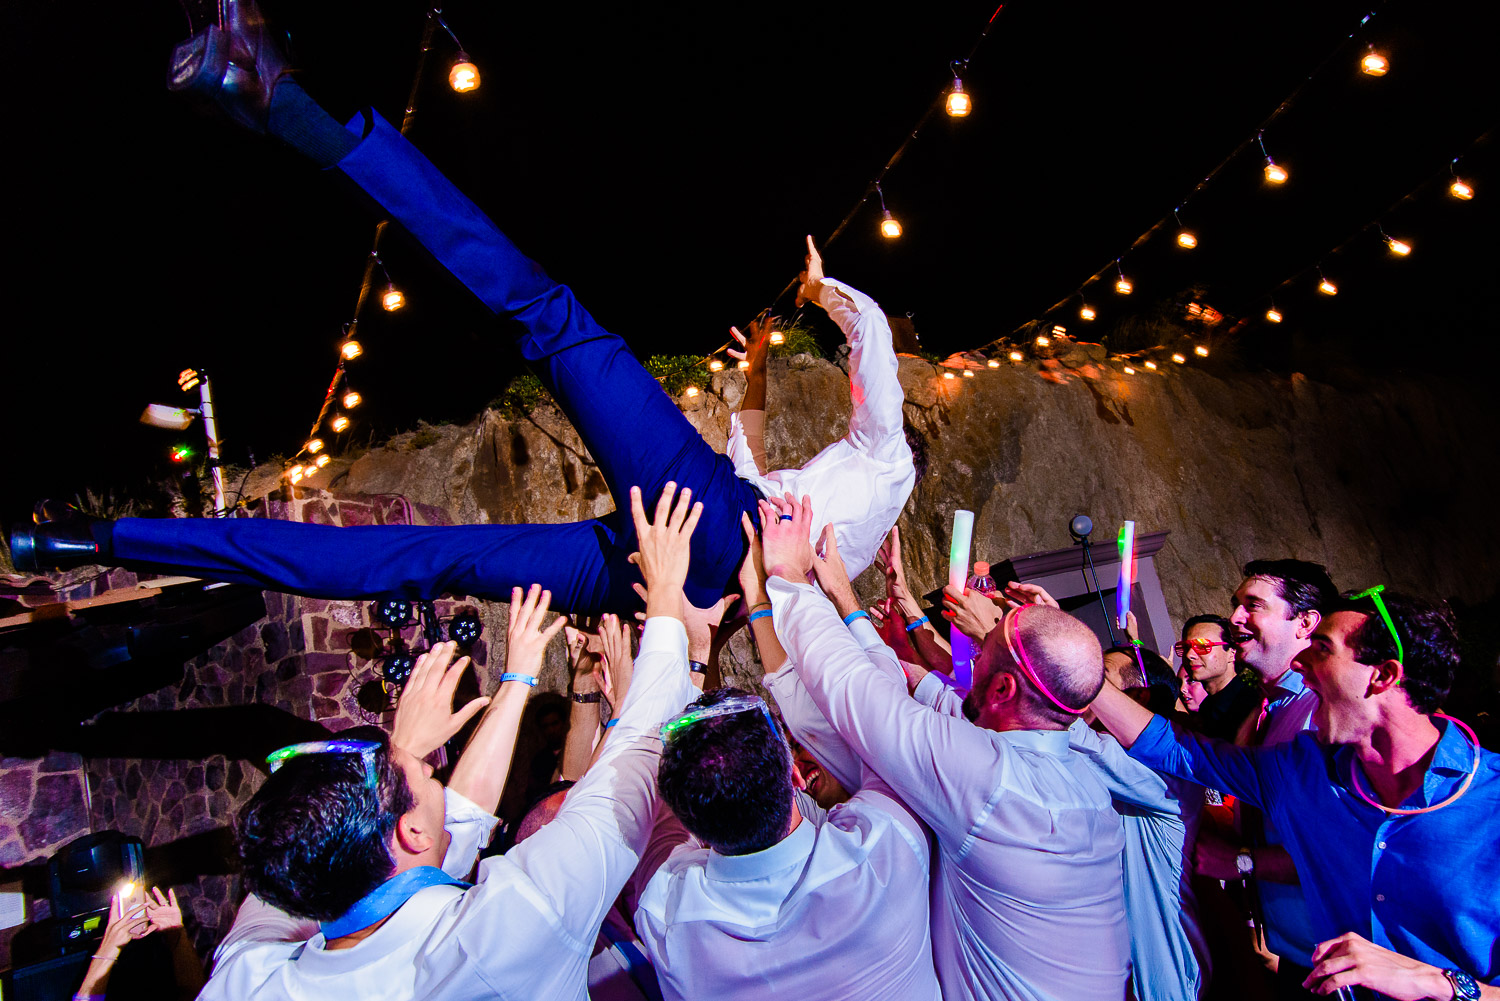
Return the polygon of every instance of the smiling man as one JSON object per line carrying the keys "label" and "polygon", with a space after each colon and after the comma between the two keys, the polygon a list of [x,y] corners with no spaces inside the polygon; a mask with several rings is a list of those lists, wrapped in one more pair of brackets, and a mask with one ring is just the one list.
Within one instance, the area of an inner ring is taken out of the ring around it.
{"label": "smiling man", "polygon": [[1094,711],[1134,757],[1173,775],[1216,786],[1264,810],[1284,835],[1301,881],[1317,944],[1306,986],[1320,995],[1357,984],[1397,999],[1500,999],[1500,953],[1500,839],[1492,820],[1500,806],[1500,756],[1482,750],[1467,727],[1437,711],[1448,695],[1459,660],[1459,644],[1449,609],[1389,594],[1378,588],[1328,604],[1294,665],[1320,699],[1314,718],[1318,729],[1276,746],[1243,748],[1177,730],[1108,685],[1094,704]]}

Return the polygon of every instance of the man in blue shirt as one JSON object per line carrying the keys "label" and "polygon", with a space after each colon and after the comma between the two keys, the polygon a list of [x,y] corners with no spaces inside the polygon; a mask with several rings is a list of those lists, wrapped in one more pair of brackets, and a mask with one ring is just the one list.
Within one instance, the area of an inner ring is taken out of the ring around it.
{"label": "man in blue shirt", "polygon": [[1448,609],[1372,590],[1331,605],[1293,664],[1320,700],[1313,719],[1316,729],[1279,746],[1243,748],[1179,731],[1108,685],[1094,704],[1095,713],[1136,758],[1171,774],[1222,789],[1264,809],[1277,825],[1297,867],[1318,942],[1307,986],[1320,994],[1359,984],[1398,999],[1500,999],[1500,865],[1500,833],[1492,822],[1500,808],[1500,756],[1481,750],[1466,727],[1437,711],[1452,685],[1460,647]]}

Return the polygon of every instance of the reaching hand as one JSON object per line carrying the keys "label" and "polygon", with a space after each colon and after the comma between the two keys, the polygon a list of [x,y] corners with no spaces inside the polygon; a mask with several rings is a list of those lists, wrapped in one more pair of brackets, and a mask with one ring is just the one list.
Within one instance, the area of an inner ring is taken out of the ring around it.
{"label": "reaching hand", "polygon": [[152,887],[152,899],[146,899],[145,912],[149,925],[148,932],[156,932],[183,928],[183,920],[179,904],[175,895],[175,889],[169,888],[167,896],[163,896],[158,888]]}
{"label": "reaching hand", "polygon": [[1125,621],[1122,625],[1128,639],[1133,643],[1139,645],[1140,642],[1138,621],[1133,611],[1127,611],[1125,617]]}
{"label": "reaching hand", "polygon": [[793,582],[806,582],[807,574],[813,570],[814,557],[810,539],[813,517],[810,497],[804,497],[799,505],[788,493],[784,498],[761,502],[763,558],[769,575],[778,576]]}
{"label": "reaching hand", "polygon": [[95,953],[97,958],[114,958],[129,941],[143,937],[151,931],[142,889],[134,886],[126,893],[117,893],[111,897],[108,919],[104,935]]}
{"label": "reaching hand", "polygon": [[762,544],[748,513],[742,513],[741,523],[747,542],[747,552],[740,568],[738,577],[742,590],[747,608],[770,601],[765,586],[767,576],[764,564]]}
{"label": "reaching hand", "polygon": [[437,644],[418,658],[400,697],[391,734],[391,742],[419,759],[426,757],[453,737],[464,724],[491,701],[486,697],[475,698],[455,713],[452,709],[455,690],[471,659],[464,656],[450,666],[457,644],[450,641]]}
{"label": "reaching hand", "polygon": [[599,632],[602,649],[602,663],[595,668],[600,688],[616,712],[623,704],[633,676],[632,629],[630,624],[611,614],[606,614],[601,619]]}
{"label": "reaching hand", "polygon": [[1003,589],[992,596],[997,602],[1001,602],[1010,610],[1026,604],[1040,604],[1056,609],[1060,608],[1058,602],[1043,588],[1038,585],[1026,583],[1018,583],[1013,581],[1007,583]]}
{"label": "reaching hand", "polygon": [[985,637],[1002,619],[1003,613],[999,607],[1001,600],[998,593],[991,595],[964,587],[961,593],[955,592],[952,585],[947,585],[943,592],[944,615],[962,632],[977,642],[982,642]]}
{"label": "reaching hand", "polygon": [[[675,482],[667,482],[657,503],[653,522],[646,520],[639,487],[631,487],[631,509],[640,549],[629,558],[640,567],[648,590],[648,615],[661,614],[682,619],[681,595],[689,567],[692,535],[702,514],[702,502],[690,504],[691,490],[684,487],[678,495]],[[678,500],[673,507],[674,494]]]}
{"label": "reaching hand", "polygon": [[749,362],[749,372],[763,372],[768,359],[775,320],[768,312],[764,312],[747,325],[748,335],[742,334],[737,327],[730,327],[731,335],[745,350],[737,350],[732,347],[726,351],[734,359]]}
{"label": "reaching hand", "polygon": [[908,661],[920,661],[920,655],[916,650],[906,629],[907,621],[896,603],[887,598],[870,607],[869,615],[881,638],[896,654],[899,660]]}
{"label": "reaching hand", "polygon": [[898,527],[892,526],[889,534],[878,550],[875,559],[876,564],[886,576],[889,588],[892,582],[905,587],[906,581],[901,554],[901,547]]}
{"label": "reaching hand", "polygon": [[1435,997],[1452,997],[1454,993],[1451,984],[1441,969],[1378,946],[1357,934],[1350,932],[1317,945],[1311,956],[1315,966],[1302,985],[1314,993],[1327,995],[1345,987],[1362,986],[1399,1001],[1415,1001]]}
{"label": "reaching hand", "polygon": [[805,258],[805,270],[799,274],[799,287],[796,294],[796,304],[799,308],[808,301],[817,299],[818,287],[824,278],[822,259],[815,246],[812,238],[810,234],[806,237],[808,252]]}
{"label": "reaching hand", "polygon": [[507,649],[505,672],[534,676],[539,675],[546,647],[568,621],[560,615],[548,626],[542,628],[549,609],[551,592],[533,583],[523,600],[521,588],[513,587],[510,609],[510,621],[507,631]]}
{"label": "reaching hand", "polygon": [[845,565],[838,551],[834,527],[831,523],[826,525],[820,541],[820,552],[815,553],[813,569],[820,586],[842,615],[847,615],[851,612],[859,609],[859,603],[854,591]]}

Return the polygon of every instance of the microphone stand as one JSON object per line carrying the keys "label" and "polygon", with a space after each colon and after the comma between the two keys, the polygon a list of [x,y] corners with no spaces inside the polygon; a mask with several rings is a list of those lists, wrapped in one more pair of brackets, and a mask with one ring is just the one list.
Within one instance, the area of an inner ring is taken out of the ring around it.
{"label": "microphone stand", "polygon": [[[1098,580],[1097,573],[1091,554],[1091,544],[1089,535],[1075,535],[1075,539],[1082,547],[1086,562],[1093,581],[1093,591],[1097,598],[1106,624],[1112,646],[1117,645],[1117,639],[1114,632],[1113,623]],[[1087,576],[1085,582],[1088,587]]]}

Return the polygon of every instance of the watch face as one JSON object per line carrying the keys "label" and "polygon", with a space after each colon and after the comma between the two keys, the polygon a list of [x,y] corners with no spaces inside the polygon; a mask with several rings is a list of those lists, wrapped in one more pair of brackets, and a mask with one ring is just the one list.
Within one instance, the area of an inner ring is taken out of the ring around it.
{"label": "watch face", "polygon": [[1480,990],[1475,979],[1463,971],[1451,970],[1448,973],[1455,986],[1456,997],[1465,1001],[1477,1001],[1480,997]]}

